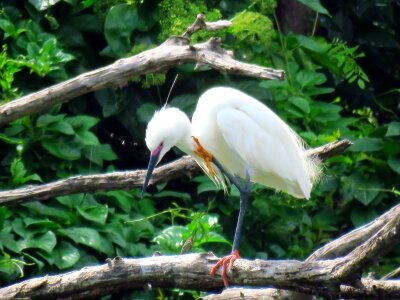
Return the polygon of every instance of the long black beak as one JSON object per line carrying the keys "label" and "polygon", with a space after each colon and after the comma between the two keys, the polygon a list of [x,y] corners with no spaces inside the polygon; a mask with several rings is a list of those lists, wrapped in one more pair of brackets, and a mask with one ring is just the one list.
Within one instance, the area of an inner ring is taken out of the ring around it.
{"label": "long black beak", "polygon": [[159,159],[160,153],[162,151],[154,151],[151,154],[147,170],[147,172],[143,185],[141,195],[143,198],[143,195],[146,191],[147,187],[152,176],[152,174],[156,166]]}

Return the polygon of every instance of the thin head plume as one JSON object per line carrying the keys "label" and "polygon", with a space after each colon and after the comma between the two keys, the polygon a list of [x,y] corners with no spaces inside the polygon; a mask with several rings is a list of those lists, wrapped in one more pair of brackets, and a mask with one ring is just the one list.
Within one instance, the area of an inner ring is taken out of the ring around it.
{"label": "thin head plume", "polygon": [[166,99],[165,105],[163,106],[166,106],[167,105],[172,91],[179,76],[179,74],[176,74],[176,75],[170,89]]}

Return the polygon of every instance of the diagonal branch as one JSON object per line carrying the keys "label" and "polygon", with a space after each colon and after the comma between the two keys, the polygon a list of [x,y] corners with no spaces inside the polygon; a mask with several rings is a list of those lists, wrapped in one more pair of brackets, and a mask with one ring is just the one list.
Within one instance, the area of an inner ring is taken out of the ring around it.
{"label": "diagonal branch", "polygon": [[206,24],[200,14],[194,24],[185,33],[183,37],[172,37],[156,48],[143,52],[131,57],[121,59],[110,65],[85,73],[73,78],[10,102],[0,106],[0,126],[19,118],[28,115],[40,113],[47,110],[54,105],[66,102],[78,96],[103,88],[111,86],[123,86],[133,76],[156,72],[165,71],[183,63],[194,63],[206,65],[214,69],[230,73],[266,79],[283,79],[284,75],[283,71],[259,66],[238,61],[233,58],[231,52],[223,49],[220,40],[216,38],[212,38],[206,43],[191,45],[188,36],[198,29],[213,30],[230,26],[230,21],[220,21]]}
{"label": "diagonal branch", "polygon": [[[340,298],[345,299],[389,299],[400,299],[400,280],[385,280],[363,279],[361,281],[362,289],[347,285],[341,285],[339,290]],[[269,289],[232,288],[224,290],[221,294],[213,294],[199,298],[202,300],[221,300],[228,299],[232,300],[255,299],[314,299],[301,293],[291,292],[281,290],[277,290],[276,294],[272,295]],[[328,295],[330,299],[333,295]]]}
{"label": "diagonal branch", "polygon": [[[138,170],[136,171],[114,172],[113,173],[93,175],[80,175],[57,181],[39,185],[33,185],[11,190],[0,191],[0,205],[9,205],[27,202],[37,200],[43,200],[59,196],[80,193],[92,193],[102,191],[120,189],[129,189],[142,186],[145,174],[145,170]],[[152,183],[165,182],[183,176],[189,176],[202,170],[190,156],[185,156],[180,159],[160,167],[155,170]],[[325,159],[342,151],[351,145],[351,142],[347,140],[336,141],[309,151],[309,155],[313,155]]]}
{"label": "diagonal branch", "polygon": [[387,212],[377,218],[373,221],[348,233],[333,241],[325,245],[317,250],[308,257],[307,260],[311,260],[330,259],[339,257],[348,254],[358,246],[365,242],[372,236],[381,230],[389,221],[394,219],[398,216],[400,216],[400,203],[392,208]]}
{"label": "diagonal branch", "polygon": [[336,278],[352,278],[360,277],[362,269],[363,270],[372,263],[377,261],[399,243],[400,231],[400,214],[397,214],[393,216],[394,217],[369,239],[344,257],[343,263],[338,265],[333,273]]}

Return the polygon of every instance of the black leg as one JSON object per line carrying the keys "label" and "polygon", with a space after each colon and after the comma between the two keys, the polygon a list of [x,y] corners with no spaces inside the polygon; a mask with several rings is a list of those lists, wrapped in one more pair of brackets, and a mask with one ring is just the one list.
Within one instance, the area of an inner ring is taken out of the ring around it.
{"label": "black leg", "polygon": [[232,250],[232,254],[236,250],[238,250],[243,222],[246,209],[247,208],[250,195],[251,188],[250,177],[246,169],[246,178],[243,184],[238,176],[234,176],[230,173],[226,171],[224,167],[213,157],[212,161],[220,170],[230,181],[234,185],[237,187],[240,193],[240,208],[237,222]]}
{"label": "black leg", "polygon": [[250,177],[247,171],[246,172],[246,179],[243,185],[242,184],[240,188],[238,188],[240,192],[240,208],[236,227],[233,244],[232,251],[233,252],[239,248],[239,244],[241,235],[242,228],[245,212],[247,208],[249,200],[250,194],[251,183],[250,182]]}

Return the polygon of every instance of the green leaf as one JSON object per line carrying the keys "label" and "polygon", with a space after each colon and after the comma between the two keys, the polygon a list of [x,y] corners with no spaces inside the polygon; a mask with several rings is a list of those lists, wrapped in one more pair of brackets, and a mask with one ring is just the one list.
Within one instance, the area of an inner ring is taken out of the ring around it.
{"label": "green leaf", "polygon": [[351,220],[354,226],[359,227],[371,221],[378,216],[377,212],[374,210],[370,208],[357,206],[358,207],[354,207],[351,211]]}
{"label": "green leaf", "polygon": [[363,90],[364,88],[365,90],[365,83],[362,79],[358,79],[357,82],[358,87]]}
{"label": "green leaf", "polygon": [[107,118],[111,116],[116,115],[123,111],[127,106],[128,104],[132,102],[132,97],[131,93],[126,90],[122,89],[118,89],[106,88],[107,89],[102,89],[95,92],[95,97],[97,101],[102,107],[102,111],[103,117]]}
{"label": "green leaf", "polygon": [[85,194],[81,193],[80,194],[68,195],[64,196],[60,196],[56,198],[58,202],[70,208],[72,208],[80,206],[85,197]]}
{"label": "green leaf", "polygon": [[85,0],[83,1],[83,5],[86,9],[87,8],[95,4],[98,0]]}
{"label": "green leaf", "polygon": [[126,248],[128,243],[132,243],[131,242],[124,234],[127,232],[124,230],[125,225],[118,223],[108,223],[101,231],[101,232],[106,234],[106,238],[112,243],[117,245],[122,248]]}
{"label": "green leaf", "polygon": [[41,141],[41,143],[42,147],[46,149],[49,153],[59,158],[67,160],[78,160],[81,156],[81,149],[80,145],[76,142],[63,140],[59,139],[45,139]]}
{"label": "green leaf", "polygon": [[24,217],[24,222],[26,226],[26,228],[30,228],[32,230],[33,228],[48,229],[56,229],[60,227],[56,222],[51,221],[46,218],[47,219],[36,219],[28,217]]}
{"label": "green leaf", "polygon": [[40,260],[36,257],[26,252],[23,253],[25,257],[29,258],[36,266],[39,270],[42,270],[44,268],[45,264],[45,263]]}
{"label": "green leaf", "polygon": [[288,101],[300,109],[305,113],[309,113],[310,112],[310,108],[308,100],[302,97],[297,96],[293,96],[289,98]]}
{"label": "green leaf", "polygon": [[64,241],[62,241],[53,252],[55,265],[61,270],[69,268],[76,264],[79,260],[80,259],[80,255],[79,250],[69,243]]}
{"label": "green leaf", "polygon": [[21,240],[19,243],[20,247],[21,250],[25,249],[34,248],[40,249],[45,251],[49,253],[53,250],[56,245],[57,241],[57,239],[55,235],[52,231],[49,231],[41,235],[35,236],[25,240]]}
{"label": "green leaf", "polygon": [[212,232],[208,232],[203,238],[196,242],[196,245],[199,246],[206,243],[221,243],[231,245],[231,242],[221,235],[215,232],[211,231]]}
{"label": "green leaf", "polygon": [[326,82],[327,79],[325,75],[311,70],[300,70],[296,75],[296,79],[300,84],[302,88],[309,87],[313,87],[316,85],[320,85]]}
{"label": "green leaf", "polygon": [[83,151],[84,155],[87,159],[100,166],[102,166],[103,162],[103,160],[114,160],[118,158],[114,152],[113,151],[110,145],[106,144],[100,144],[102,145],[92,146],[86,146]]}
{"label": "green leaf", "polygon": [[73,128],[72,127],[68,122],[64,121],[59,121],[59,122],[51,124],[50,125],[46,127],[46,130],[62,133],[66,135],[72,135],[75,133]]}
{"label": "green leaf", "polygon": [[382,187],[381,183],[375,179],[363,178],[360,174],[356,173],[348,177],[348,185],[349,190],[355,199],[356,199],[366,206],[367,206],[378,196],[379,192]]}
{"label": "green leaf", "polygon": [[314,122],[320,122],[324,124],[327,122],[339,120],[341,121],[342,119],[340,115],[340,112],[342,108],[338,105],[331,103],[327,103],[318,101],[314,101],[311,107],[310,107],[313,118],[312,118]]}
{"label": "green leaf", "polygon": [[388,161],[387,159],[388,164],[392,170],[399,174],[400,174],[400,158],[393,156],[389,156]]}
{"label": "green leaf", "polygon": [[109,11],[106,17],[104,27],[104,33],[108,44],[114,53],[119,56],[123,56],[127,54],[131,49],[133,45],[131,43],[130,37],[133,32],[139,25],[139,18],[138,14],[136,10],[133,6],[126,4],[119,4],[112,7]]}
{"label": "green leaf", "polygon": [[197,185],[197,193],[200,194],[200,193],[214,191],[214,192],[219,190],[219,188],[210,180],[208,176],[204,175],[199,175],[192,180],[200,184]]}
{"label": "green leaf", "polygon": [[[198,95],[194,94],[184,94],[174,97],[170,102],[171,106],[176,107],[180,109],[189,115],[193,115],[194,110],[195,110],[198,99]],[[149,115],[152,116],[152,115],[156,109],[155,107],[152,107]]]}
{"label": "green leaf", "polygon": [[108,214],[108,208],[106,205],[102,205],[98,204],[99,205],[95,205],[83,207],[77,206],[77,210],[82,217],[90,221],[92,221],[99,224],[105,224]]}
{"label": "green leaf", "polygon": [[4,37],[6,38],[10,36],[14,37],[16,38],[17,36],[15,35],[16,31],[16,28],[13,23],[8,20],[4,19],[0,19],[0,27],[4,32]]}
{"label": "green leaf", "polygon": [[87,131],[94,126],[100,121],[99,119],[91,116],[82,115],[78,115],[78,116],[69,117],[65,118],[65,122],[66,120],[74,129],[74,130],[78,131],[82,130],[83,131]]}
{"label": "green leaf", "polygon": [[350,151],[357,152],[369,152],[378,151],[382,149],[383,145],[383,143],[382,139],[378,138],[372,138],[366,137],[354,141],[353,145],[349,148]]}
{"label": "green leaf", "polygon": [[13,183],[18,184],[22,184],[29,181],[43,181],[37,173],[29,175],[26,176],[27,171],[21,159],[19,158],[15,158],[17,159],[14,159],[11,165],[11,172],[13,179]]}
{"label": "green leaf", "polygon": [[46,114],[39,116],[36,122],[36,126],[39,127],[46,127],[50,124],[62,121],[65,117],[65,114],[52,115],[50,114]]}
{"label": "green leaf", "polygon": [[24,177],[26,173],[27,172],[23,163],[20,158],[15,158],[11,164],[11,166],[10,170],[13,177],[14,182],[19,179]]}
{"label": "green leaf", "polygon": [[137,118],[139,122],[146,123],[148,123],[151,118],[152,118],[154,114],[157,109],[157,107],[155,104],[151,103],[144,103],[137,109],[136,114],[136,118]]}
{"label": "green leaf", "polygon": [[391,122],[389,125],[385,136],[389,137],[394,136],[399,136],[400,134],[400,122]]}
{"label": "green leaf", "polygon": [[114,152],[109,144],[102,144],[100,145],[99,145],[94,148],[94,152],[100,157],[104,160],[109,161],[117,159],[118,157]]}
{"label": "green leaf", "polygon": [[100,143],[96,135],[89,131],[83,131],[81,130],[77,132],[77,136],[78,136],[83,145],[88,146],[95,146],[100,144]]}
{"label": "green leaf", "polygon": [[167,251],[171,253],[179,253],[183,244],[183,234],[186,230],[186,228],[182,226],[171,226],[161,231],[158,235],[154,237],[153,242],[154,242],[160,246],[161,246],[164,251]]}
{"label": "green leaf", "polygon": [[103,243],[101,238],[98,232],[92,228],[82,227],[71,227],[73,228],[60,229],[58,230],[59,234],[63,235],[69,238],[75,242],[75,243],[84,245],[94,249],[100,252],[107,254],[106,248],[103,248]]}
{"label": "green leaf", "polygon": [[8,232],[3,231],[1,232],[0,233],[0,244],[2,249],[4,247],[15,253],[19,253],[21,251],[19,247],[19,245],[16,241],[14,235]]}
{"label": "green leaf", "polygon": [[319,43],[313,38],[302,35],[294,35],[297,41],[302,47],[317,53],[325,53],[326,51],[326,49]]}
{"label": "green leaf", "polygon": [[164,190],[164,191],[159,192],[153,196],[156,198],[174,198],[181,199],[185,201],[189,201],[191,198],[191,196],[187,193],[172,191],[168,190]]}
{"label": "green leaf", "polygon": [[31,203],[20,204],[23,206],[28,208],[31,212],[32,213],[34,212],[40,215],[53,217],[59,219],[60,219],[67,223],[71,222],[74,218],[74,215],[70,212],[66,211],[65,209],[61,209],[53,207],[49,205],[46,205],[40,202],[29,202]]}
{"label": "green leaf", "polygon": [[133,201],[133,197],[131,193],[126,191],[122,191],[116,190],[118,191],[114,191],[100,192],[96,194],[104,196],[111,198],[107,201],[111,201],[110,205],[113,206],[113,205],[117,206],[127,213],[131,211],[131,209]]}
{"label": "green leaf", "polygon": [[298,2],[299,2],[310,8],[315,11],[319,13],[324,14],[330,16],[330,15],[327,9],[322,6],[319,0],[298,0]]}

